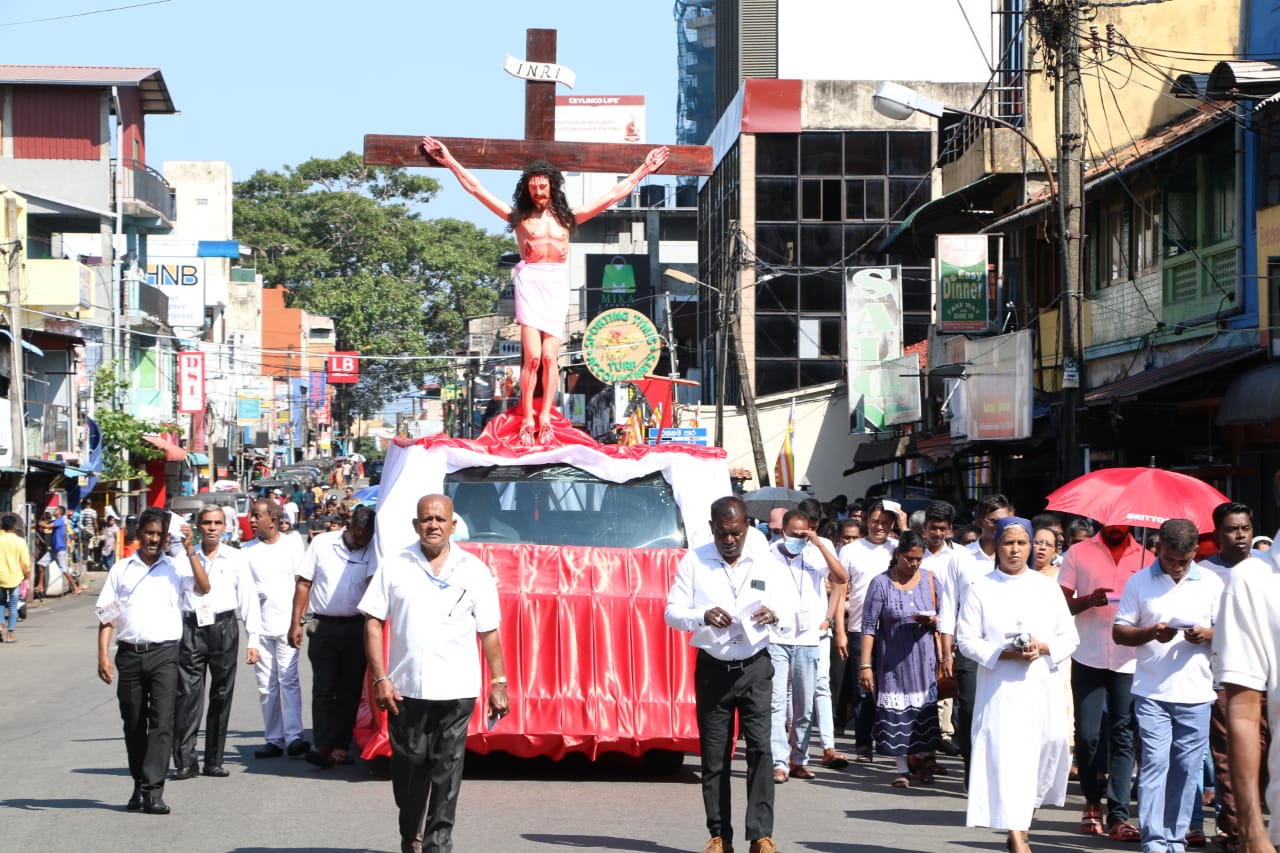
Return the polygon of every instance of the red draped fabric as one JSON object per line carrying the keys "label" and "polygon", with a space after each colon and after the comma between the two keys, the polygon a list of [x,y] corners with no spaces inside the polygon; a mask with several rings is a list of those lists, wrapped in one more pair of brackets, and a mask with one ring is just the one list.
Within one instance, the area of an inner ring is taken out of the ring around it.
{"label": "red draped fabric", "polygon": [[[490,732],[486,730],[484,701],[480,701],[470,724],[467,747],[478,754],[499,750],[521,757],[548,756],[556,760],[571,752],[582,752],[593,758],[609,750],[637,756],[652,748],[697,752],[697,731],[693,689],[693,654],[684,635],[667,628],[662,618],[668,589],[682,549],[637,550],[608,548],[458,543],[493,568],[498,582],[502,619],[500,631],[512,705],[511,713]],[[365,758],[390,754],[384,713],[373,707],[368,679],[355,736]]]}

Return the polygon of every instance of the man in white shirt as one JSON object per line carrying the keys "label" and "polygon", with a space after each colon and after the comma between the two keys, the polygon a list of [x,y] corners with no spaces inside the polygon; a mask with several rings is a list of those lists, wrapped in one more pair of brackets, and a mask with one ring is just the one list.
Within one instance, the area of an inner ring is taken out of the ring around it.
{"label": "man in white shirt", "polygon": [[1199,534],[1194,524],[1184,519],[1170,519],[1161,524],[1157,560],[1126,582],[1114,619],[1113,638],[1117,644],[1136,648],[1136,665],[1133,680],[1134,712],[1143,751],[1138,783],[1139,826],[1143,851],[1184,851],[1208,736],[1209,714],[1214,697],[1210,651],[1224,583],[1213,572],[1202,570],[1194,561]]}
{"label": "man in white shirt", "polygon": [[311,641],[307,650],[313,673],[312,711],[315,748],[307,752],[305,760],[324,769],[336,763],[352,763],[348,753],[360,701],[367,664],[364,641],[364,617],[357,608],[375,569],[370,543],[374,534],[375,514],[370,506],[356,506],[345,529],[316,535],[308,549],[296,578],[290,642],[296,649],[301,647],[308,606],[315,616],[315,625],[307,633]]}
{"label": "man in white shirt", "polygon": [[[137,552],[113,565],[97,599],[98,635],[98,676],[109,685],[119,669],[118,695],[133,791],[126,810],[162,815],[171,812],[162,796],[173,739],[173,710],[178,678],[178,645],[183,632],[179,599],[189,587],[206,594],[210,588],[209,579],[193,548],[191,528],[183,523],[180,535],[187,559],[175,561],[165,553],[168,537],[169,512],[152,506],[141,514],[137,526],[139,543]],[[113,633],[118,634],[114,668],[111,661],[110,648]]]}
{"label": "man in white shirt", "polygon": [[196,741],[203,709],[206,672],[209,676],[209,709],[206,725],[203,775],[220,778],[230,775],[223,765],[225,739],[234,690],[236,660],[239,646],[238,616],[245,621],[247,637],[247,663],[253,665],[258,660],[257,637],[261,630],[259,602],[251,572],[242,552],[221,543],[225,530],[225,516],[220,507],[209,505],[199,511],[196,520],[202,542],[196,552],[212,586],[207,595],[187,591],[181,600],[183,631],[179,652],[179,679],[174,721],[174,780],[187,780],[197,775]]}
{"label": "man in white shirt", "polygon": [[965,548],[955,548],[954,558],[948,563],[939,594],[940,602],[938,624],[942,657],[939,663],[942,674],[955,677],[957,686],[952,708],[952,721],[954,744],[962,756],[967,784],[972,746],[971,730],[975,707],[978,663],[958,653],[954,640],[956,623],[972,583],[995,570],[995,534],[997,522],[1003,518],[1016,516],[1015,508],[1005,495],[997,493],[987,497],[978,504],[976,519],[980,532],[979,539]]}
{"label": "man in white shirt", "polygon": [[[849,579],[848,604],[845,615],[850,649],[860,649],[863,608],[868,587],[875,576],[888,570],[896,541],[889,535],[897,529],[897,514],[884,507],[882,502],[876,501],[862,508],[864,516],[863,537],[840,548],[838,558]],[[875,713],[875,696],[861,688],[856,679],[853,688],[854,722],[856,761],[869,763],[872,758],[872,729]]]}
{"label": "man in white shirt", "polygon": [[255,535],[242,549],[257,589],[262,625],[258,640],[259,654],[255,674],[264,721],[265,745],[254,752],[255,757],[261,759],[277,758],[287,753],[291,757],[305,756],[311,744],[303,739],[302,706],[297,649],[290,644],[289,637],[296,575],[300,572],[305,550],[299,538],[281,534],[282,509],[275,502],[264,498],[254,502],[250,518]]}
{"label": "man in white shirt", "polygon": [[688,551],[680,563],[668,597],[664,617],[670,628],[693,633],[689,644],[698,649],[695,666],[695,694],[699,731],[702,789],[707,825],[711,836],[702,853],[732,852],[731,787],[730,762],[733,754],[735,716],[746,744],[747,780],[746,834],[751,840],[750,853],[776,853],[772,839],[774,784],[771,780],[770,707],[773,666],[768,650],[772,635],[767,626],[794,626],[795,594],[779,564],[765,553],[763,545],[749,545],[745,504],[737,497],[723,497],[712,503],[710,523],[713,541]]}
{"label": "man in white shirt", "polygon": [[[784,515],[782,539],[770,545],[769,554],[783,567],[785,576],[798,595],[795,631],[785,639],[776,639],[769,649],[774,668],[771,709],[772,719],[771,747],[774,783],[783,783],[790,777],[810,780],[816,776],[807,766],[812,727],[815,690],[821,662],[822,627],[829,610],[826,583],[828,576],[836,585],[848,582],[845,570],[835,555],[810,526],[808,519],[801,510],[791,510]],[[792,704],[788,715],[788,697]]]}
{"label": "man in white shirt", "polygon": [[[498,632],[500,618],[497,588],[490,569],[476,557],[450,544],[454,514],[452,501],[444,495],[427,495],[419,500],[413,524],[419,542],[380,564],[358,606],[366,614],[365,643],[378,707],[388,711],[388,732],[392,749],[391,772],[403,853],[452,850],[451,836],[462,777],[467,731],[481,684],[481,672],[475,646],[477,635],[489,669],[488,718],[494,724],[510,710],[504,663]],[[389,656],[384,658],[384,624],[390,620]]]}
{"label": "man in white shirt", "polygon": [[[1269,559],[1257,557],[1252,550],[1253,529],[1252,511],[1245,503],[1227,502],[1215,507],[1213,515],[1217,553],[1199,562],[1201,566],[1215,573],[1226,586],[1236,566],[1258,564],[1254,571],[1267,572],[1271,564]],[[1219,842],[1235,843],[1239,836],[1235,793],[1230,770],[1226,690],[1219,683],[1210,719],[1209,747],[1214,764],[1214,786],[1216,810],[1215,826]],[[1270,731],[1266,724],[1266,703],[1264,699],[1260,716],[1261,730],[1253,732],[1253,737],[1260,741],[1262,751],[1266,752],[1270,739]]]}
{"label": "man in white shirt", "polygon": [[[1273,853],[1280,842],[1280,758],[1280,739],[1273,739],[1265,753],[1260,744],[1259,730],[1266,717],[1273,732],[1280,728],[1280,605],[1280,568],[1273,562],[1247,560],[1234,567],[1222,600],[1214,646],[1214,676],[1226,691],[1228,739],[1228,762],[1235,799],[1239,851]],[[1270,780],[1265,793],[1266,805],[1272,817],[1269,834],[1259,793],[1264,759]]]}
{"label": "man in white shirt", "polygon": [[[947,501],[932,501],[924,511],[922,533],[926,546],[921,568],[929,572],[934,578],[939,610],[946,599],[945,586],[956,571],[950,566],[954,560],[961,559],[960,549],[951,543],[956,508]],[[953,698],[939,698],[938,706],[940,731],[942,736],[939,745],[939,751],[949,755],[959,755],[960,751],[953,739],[955,731],[953,720]]]}

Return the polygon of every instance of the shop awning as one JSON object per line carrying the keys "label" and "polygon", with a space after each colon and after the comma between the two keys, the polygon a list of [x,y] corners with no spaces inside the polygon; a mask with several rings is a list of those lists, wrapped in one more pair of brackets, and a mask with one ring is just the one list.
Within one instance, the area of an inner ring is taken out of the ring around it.
{"label": "shop awning", "polygon": [[853,467],[843,472],[845,476],[898,461],[914,454],[911,449],[911,436],[904,436],[899,438],[866,442],[858,446],[855,452]]}
{"label": "shop awning", "polygon": [[[42,349],[38,347],[24,338],[21,343],[23,349],[35,355],[43,357],[44,353]],[[7,340],[12,340],[12,335],[9,329],[4,327],[0,327],[0,336]]]}
{"label": "shop awning", "polygon": [[1280,419],[1280,363],[1272,363],[1249,371],[1235,378],[1228,388],[1220,405],[1216,422],[1220,425],[1233,425],[1259,423],[1272,423]]}
{"label": "shop awning", "polygon": [[52,460],[33,458],[28,457],[28,470],[35,470],[52,472],[70,478],[88,477],[90,473],[58,460]]}
{"label": "shop awning", "polygon": [[209,458],[207,454],[198,452],[189,452],[187,457],[193,465],[200,467],[209,465]]}
{"label": "shop awning", "polygon": [[183,462],[187,457],[187,451],[178,445],[159,436],[153,435],[142,435],[143,439],[157,448],[164,451],[165,455],[165,461],[172,462]]}
{"label": "shop awning", "polygon": [[1198,353],[1163,367],[1150,369],[1085,392],[1084,401],[1086,405],[1099,405],[1134,398],[1142,394],[1251,358],[1262,355],[1263,350],[1255,346],[1242,346]]}
{"label": "shop awning", "polygon": [[914,210],[879,243],[876,252],[915,255],[932,257],[935,250],[934,240],[938,234],[964,234],[977,233],[994,218],[991,206],[994,198],[1014,176],[997,173],[986,175],[959,189],[925,203]]}

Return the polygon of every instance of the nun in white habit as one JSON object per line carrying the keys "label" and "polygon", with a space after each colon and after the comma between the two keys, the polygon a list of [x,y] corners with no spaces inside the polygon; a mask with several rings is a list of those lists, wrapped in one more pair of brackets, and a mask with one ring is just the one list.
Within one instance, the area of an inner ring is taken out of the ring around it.
{"label": "nun in white habit", "polygon": [[956,638],[963,655],[979,663],[972,733],[972,750],[966,825],[1009,830],[1008,848],[1015,853],[1029,851],[1027,832],[1036,806],[1063,805],[1071,759],[1069,730],[1056,667],[1070,658],[1078,643],[1078,634],[1059,585],[1030,567],[1033,526],[1028,520],[1014,516],[996,522],[996,569],[971,585],[957,624]]}

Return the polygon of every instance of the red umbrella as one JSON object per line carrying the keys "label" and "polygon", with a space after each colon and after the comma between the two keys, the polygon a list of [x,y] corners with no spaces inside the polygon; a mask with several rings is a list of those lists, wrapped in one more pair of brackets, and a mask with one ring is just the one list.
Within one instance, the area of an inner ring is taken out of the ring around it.
{"label": "red umbrella", "polygon": [[1064,511],[1093,518],[1105,525],[1126,525],[1153,528],[1171,518],[1190,519],[1201,533],[1213,531],[1212,510],[1230,499],[1203,481],[1187,475],[1152,467],[1122,467],[1097,470],[1076,479],[1057,489],[1048,496],[1047,509]]}

